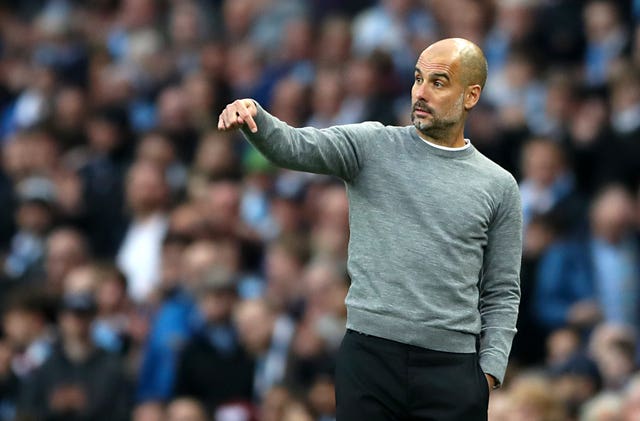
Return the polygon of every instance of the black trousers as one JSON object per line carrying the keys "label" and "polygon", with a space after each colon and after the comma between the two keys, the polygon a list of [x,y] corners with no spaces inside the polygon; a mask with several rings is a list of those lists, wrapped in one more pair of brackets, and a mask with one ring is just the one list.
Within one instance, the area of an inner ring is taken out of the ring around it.
{"label": "black trousers", "polygon": [[489,395],[488,384],[480,367],[477,353],[453,353],[436,351],[363,334],[348,330],[342,342],[338,355],[336,371],[336,389],[337,421],[416,421],[420,420],[439,421],[486,421]]}

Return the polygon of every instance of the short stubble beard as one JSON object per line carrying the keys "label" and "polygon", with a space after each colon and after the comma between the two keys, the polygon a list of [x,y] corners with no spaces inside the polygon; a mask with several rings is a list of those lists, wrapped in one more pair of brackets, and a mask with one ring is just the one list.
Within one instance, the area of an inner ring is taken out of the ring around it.
{"label": "short stubble beard", "polygon": [[[434,140],[439,140],[446,139],[452,128],[459,123],[462,118],[462,113],[464,94],[461,94],[459,98],[447,114],[441,117],[436,115],[434,110],[421,100],[416,101],[412,107],[411,118],[412,122],[418,131],[427,137]],[[416,107],[428,111],[431,116],[431,121],[424,121],[417,118],[415,113]]]}

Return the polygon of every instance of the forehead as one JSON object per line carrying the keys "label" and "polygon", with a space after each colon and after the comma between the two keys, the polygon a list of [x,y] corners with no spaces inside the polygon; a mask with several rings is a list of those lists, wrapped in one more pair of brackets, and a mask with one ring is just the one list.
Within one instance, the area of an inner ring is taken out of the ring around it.
{"label": "forehead", "polygon": [[458,53],[453,49],[446,49],[435,45],[428,48],[422,52],[417,61],[416,66],[422,73],[435,72],[445,72],[451,75],[457,74],[460,62]]}

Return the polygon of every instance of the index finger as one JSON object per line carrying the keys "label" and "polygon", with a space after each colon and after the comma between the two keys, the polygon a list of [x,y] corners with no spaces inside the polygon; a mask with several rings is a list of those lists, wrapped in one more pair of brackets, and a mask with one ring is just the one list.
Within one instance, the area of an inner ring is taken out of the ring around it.
{"label": "index finger", "polygon": [[245,122],[251,131],[252,133],[256,133],[258,130],[257,125],[254,120],[252,116],[249,113],[244,119]]}
{"label": "index finger", "polygon": [[238,107],[238,112],[237,110],[238,115],[248,127],[251,131],[252,133],[256,133],[258,130],[257,124],[255,122],[252,115],[247,107],[243,105],[244,106]]}

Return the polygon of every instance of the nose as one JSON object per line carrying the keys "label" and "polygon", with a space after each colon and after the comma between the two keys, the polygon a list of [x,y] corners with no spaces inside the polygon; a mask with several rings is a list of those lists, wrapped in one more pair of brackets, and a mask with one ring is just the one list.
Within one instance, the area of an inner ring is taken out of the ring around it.
{"label": "nose", "polygon": [[426,95],[426,91],[424,87],[424,84],[418,85],[419,84],[414,84],[413,90],[413,94],[415,98],[415,100],[422,100],[426,102],[427,102]]}

